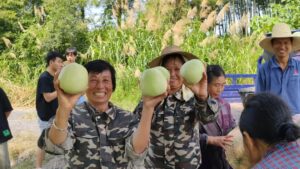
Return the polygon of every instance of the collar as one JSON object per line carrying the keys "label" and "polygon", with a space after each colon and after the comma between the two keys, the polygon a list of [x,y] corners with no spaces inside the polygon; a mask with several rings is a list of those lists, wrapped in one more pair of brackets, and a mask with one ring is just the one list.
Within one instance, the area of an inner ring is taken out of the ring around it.
{"label": "collar", "polygon": [[97,111],[95,107],[88,102],[87,103],[87,107],[90,111],[91,110],[92,113],[96,115],[96,114],[100,114],[104,113],[112,120],[114,120],[116,116],[116,110],[114,105],[110,102],[108,103],[109,109],[104,112],[101,112]]}
{"label": "collar", "polygon": [[194,95],[194,94],[189,88],[184,85],[182,85],[182,88],[176,92],[174,93],[174,97],[177,99],[183,101],[181,100],[187,101],[191,99]]}
{"label": "collar", "polygon": [[[271,68],[280,68],[280,67],[275,57],[276,56],[273,56],[270,61],[271,63]],[[289,56],[288,63],[287,67],[294,67],[293,60],[291,57],[292,56]]]}

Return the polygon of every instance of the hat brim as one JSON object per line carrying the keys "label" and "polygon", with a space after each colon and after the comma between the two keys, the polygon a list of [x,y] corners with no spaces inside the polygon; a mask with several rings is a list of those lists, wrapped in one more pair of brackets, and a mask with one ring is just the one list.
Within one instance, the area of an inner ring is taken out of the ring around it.
{"label": "hat brim", "polygon": [[155,58],[151,61],[148,64],[149,67],[152,68],[157,66],[161,66],[162,61],[165,56],[175,54],[180,54],[187,60],[196,59],[200,59],[197,56],[192,54],[192,53],[187,52],[183,52],[175,51],[177,52],[172,52],[165,54],[159,56]]}
{"label": "hat brim", "polygon": [[293,38],[292,47],[292,51],[295,51],[300,49],[300,36],[290,36],[288,37],[267,37],[260,41],[259,46],[260,44],[260,48],[261,47],[269,52],[273,53],[274,55],[274,51],[273,48],[271,44],[271,40],[277,38]]}

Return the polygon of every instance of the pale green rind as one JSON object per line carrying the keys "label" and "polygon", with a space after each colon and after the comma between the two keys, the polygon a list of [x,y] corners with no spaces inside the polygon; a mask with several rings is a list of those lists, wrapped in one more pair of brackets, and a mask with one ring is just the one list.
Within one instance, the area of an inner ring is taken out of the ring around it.
{"label": "pale green rind", "polygon": [[88,85],[88,73],[84,66],[81,65],[76,63],[72,63],[65,66],[60,73],[58,78],[59,80],[59,85],[62,90],[67,93],[72,94],[77,94],[82,92],[86,90]]}
{"label": "pale green rind", "polygon": [[165,91],[166,93],[168,83],[166,79],[161,71],[155,68],[150,68],[152,69],[148,69],[143,72],[141,79],[140,88],[141,86],[142,95],[147,96],[157,96],[163,94]]}
{"label": "pale green rind", "polygon": [[204,67],[202,62],[200,60],[196,59],[193,59],[188,61],[184,64],[183,64],[180,70],[180,75],[184,78],[187,83],[192,85],[198,83],[202,78],[203,72]]}

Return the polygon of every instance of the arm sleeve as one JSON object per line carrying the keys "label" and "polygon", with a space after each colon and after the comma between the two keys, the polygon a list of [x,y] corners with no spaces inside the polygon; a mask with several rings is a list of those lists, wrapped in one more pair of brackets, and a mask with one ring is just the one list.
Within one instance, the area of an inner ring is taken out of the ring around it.
{"label": "arm sleeve", "polygon": [[204,133],[200,133],[200,144],[201,150],[202,150],[206,149],[207,145],[207,143],[208,135]]}
{"label": "arm sleeve", "polygon": [[258,93],[266,90],[265,77],[263,73],[263,66],[261,66],[258,71],[257,76],[255,82],[255,92]]}
{"label": "arm sleeve", "polygon": [[48,93],[53,92],[53,87],[54,89],[53,85],[53,81],[52,81],[48,78],[44,76],[42,76],[39,80],[39,93],[43,94],[44,93]]}
{"label": "arm sleeve", "polygon": [[132,141],[133,135],[133,133],[131,136],[126,139],[125,151],[125,155],[130,159],[129,161],[128,168],[138,169],[140,168],[144,168],[144,161],[148,152],[148,149],[147,149],[142,153],[139,154],[134,152],[133,147]]}
{"label": "arm sleeve", "polygon": [[141,117],[141,113],[143,108],[143,103],[141,100],[135,108],[133,112],[133,114],[136,114],[140,120]]}
{"label": "arm sleeve", "polygon": [[214,99],[209,96],[207,100],[207,101],[200,100],[196,98],[195,99],[196,101],[195,106],[195,110],[197,119],[198,119],[204,124],[205,124],[212,121],[216,120],[218,113],[220,108],[218,102]]}
{"label": "arm sleeve", "polygon": [[232,114],[231,109],[231,107],[229,103],[227,103],[227,105],[230,117],[230,127],[231,129],[235,128],[237,124],[236,125],[236,121]]}
{"label": "arm sleeve", "polygon": [[65,154],[68,150],[72,149],[75,142],[75,138],[73,132],[71,124],[70,126],[70,121],[73,119],[70,119],[69,122],[68,127],[67,136],[65,140],[62,144],[57,145],[53,143],[52,142],[49,137],[49,133],[50,127],[44,130],[45,133],[41,135],[38,141],[39,147],[47,152],[51,154]]}
{"label": "arm sleeve", "polygon": [[13,109],[9,100],[6,94],[2,88],[0,88],[0,104],[4,105],[3,106],[3,110],[4,114],[6,112],[12,111]]}
{"label": "arm sleeve", "polygon": [[130,129],[131,127],[131,131],[132,131],[130,136],[126,138],[125,143],[125,155],[130,159],[129,161],[128,168],[132,168],[136,169],[143,168],[144,164],[144,161],[148,152],[148,148],[146,148],[144,152],[139,154],[134,152],[132,139],[133,139],[134,132],[135,132],[138,126],[139,122],[138,114],[141,114],[139,113],[137,114],[134,114],[132,117],[131,123],[129,127]]}

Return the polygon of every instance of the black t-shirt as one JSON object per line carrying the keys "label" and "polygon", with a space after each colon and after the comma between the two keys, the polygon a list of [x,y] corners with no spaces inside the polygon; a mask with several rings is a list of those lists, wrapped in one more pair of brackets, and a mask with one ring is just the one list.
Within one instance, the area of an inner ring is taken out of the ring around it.
{"label": "black t-shirt", "polygon": [[7,118],[5,113],[11,111],[12,111],[12,107],[10,102],[7,96],[4,91],[0,87],[0,143],[2,143],[7,141],[12,138],[12,135],[9,127]]}
{"label": "black t-shirt", "polygon": [[40,76],[38,80],[36,95],[36,108],[39,118],[43,121],[47,121],[52,117],[55,115],[57,107],[58,107],[58,102],[57,98],[49,102],[46,102],[45,98],[43,97],[43,93],[50,93],[55,91],[54,85],[53,84],[53,80],[54,78],[49,72],[45,71]]}

